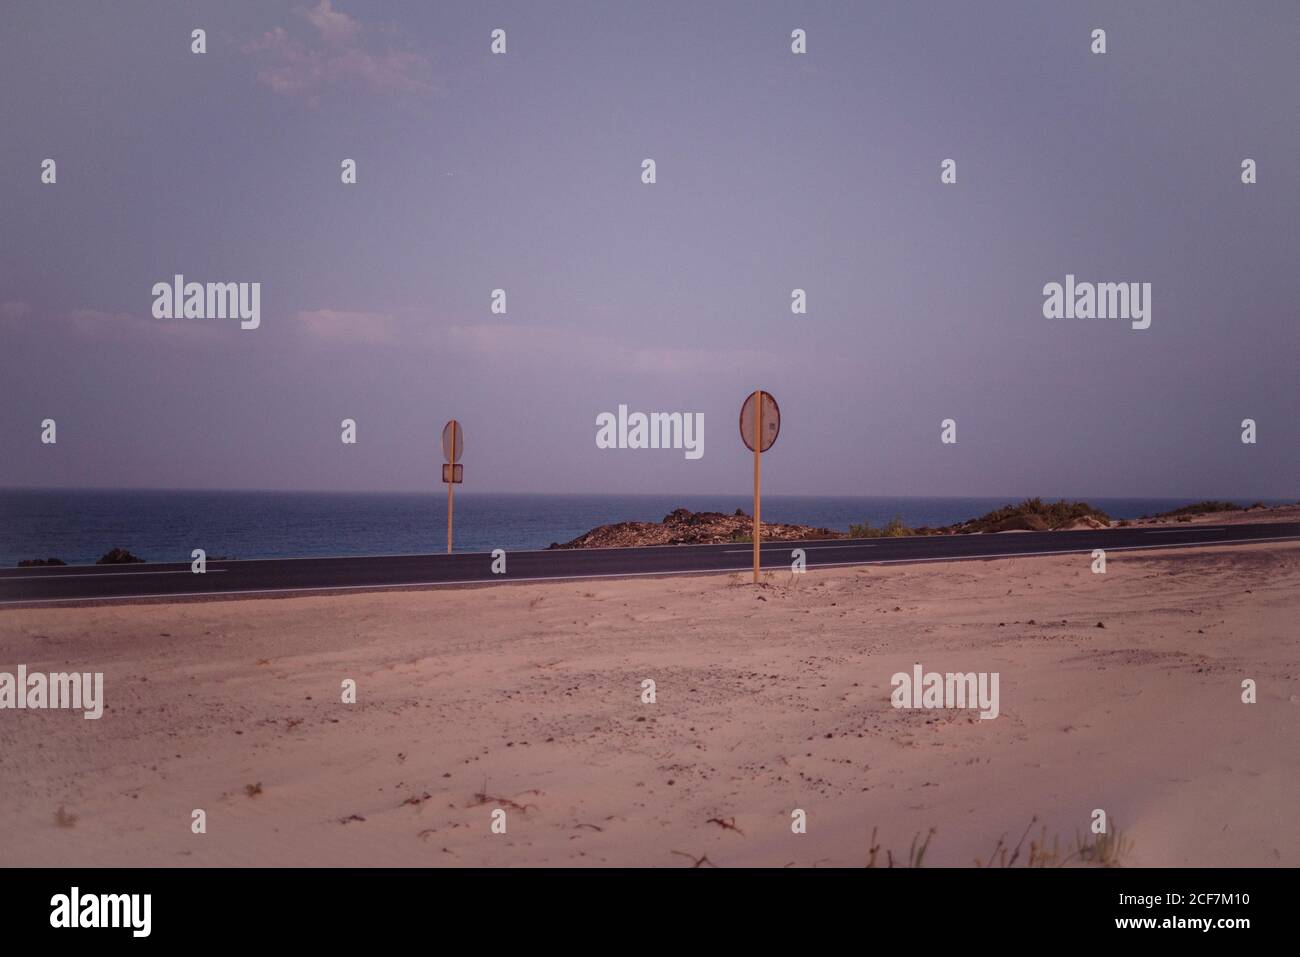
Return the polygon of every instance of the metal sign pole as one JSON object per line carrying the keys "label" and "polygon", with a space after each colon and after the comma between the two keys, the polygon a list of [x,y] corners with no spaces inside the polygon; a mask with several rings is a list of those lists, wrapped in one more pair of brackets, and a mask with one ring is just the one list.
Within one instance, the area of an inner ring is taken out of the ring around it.
{"label": "metal sign pole", "polygon": [[452,451],[451,459],[452,463],[451,468],[450,482],[448,482],[447,545],[447,553],[452,554],[453,528],[453,493],[455,481],[455,453],[458,423],[453,420],[451,445]]}
{"label": "metal sign pole", "polygon": [[755,584],[759,583],[760,573],[761,503],[760,493],[763,405],[761,389],[755,393],[756,399],[756,414],[754,418],[754,496],[752,541],[753,539],[753,579]]}
{"label": "metal sign pole", "polygon": [[[780,431],[781,419],[780,408],[773,396],[761,390],[756,390],[747,397],[742,405],[739,420],[739,431],[744,445],[754,452],[754,497],[752,523],[753,563],[753,579],[755,584],[759,584],[761,572],[761,454],[773,445]],[[765,411],[765,405],[770,405],[770,411]]]}

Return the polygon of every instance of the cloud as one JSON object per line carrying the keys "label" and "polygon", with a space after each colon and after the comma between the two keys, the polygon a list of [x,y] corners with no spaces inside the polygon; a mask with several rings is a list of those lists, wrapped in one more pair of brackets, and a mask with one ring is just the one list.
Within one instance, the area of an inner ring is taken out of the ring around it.
{"label": "cloud", "polygon": [[341,44],[352,40],[360,31],[360,23],[341,11],[334,11],[330,0],[321,0],[318,6],[306,12],[306,17],[316,28],[323,38],[329,42]]}
{"label": "cloud", "polygon": [[257,75],[258,81],[279,95],[303,97],[314,106],[327,91],[360,90],[375,94],[421,95],[435,92],[429,60],[420,54],[394,49],[375,49],[367,41],[370,36],[387,37],[394,31],[370,30],[347,14],[333,9],[330,0],[322,0],[317,6],[303,12],[315,34],[300,39],[279,25],[245,44],[243,52],[261,61],[263,65]]}
{"label": "cloud", "polygon": [[124,336],[143,341],[187,341],[205,342],[212,341],[218,333],[218,327],[227,324],[192,320],[158,320],[144,313],[112,312],[95,309],[78,309],[55,318],[77,335],[88,338],[106,340],[119,340]]}
{"label": "cloud", "polygon": [[132,347],[171,343],[190,344],[214,344],[229,334],[223,329],[228,323],[190,320],[155,320],[147,308],[138,312],[112,311],[95,308],[83,308],[53,312],[35,311],[29,303],[9,301],[0,303],[0,330],[4,330],[9,342],[58,342],[76,340],[91,343],[88,348],[111,347],[117,344],[128,344]]}
{"label": "cloud", "polygon": [[298,312],[295,318],[309,334],[327,342],[344,343],[385,344],[396,340],[395,322],[392,316],[374,313],[351,312],[324,309]]}
{"label": "cloud", "polygon": [[29,303],[18,301],[0,302],[0,323],[16,326],[20,320],[25,319],[31,312],[31,307]]}
{"label": "cloud", "polygon": [[711,350],[699,348],[675,348],[629,345],[606,338],[560,329],[498,323],[452,326],[440,331],[438,340],[451,349],[499,360],[516,360],[529,364],[541,363],[578,369],[604,368],[663,376],[711,376],[720,369],[743,368],[759,373],[773,371],[783,367],[785,360],[775,353],[744,349]]}

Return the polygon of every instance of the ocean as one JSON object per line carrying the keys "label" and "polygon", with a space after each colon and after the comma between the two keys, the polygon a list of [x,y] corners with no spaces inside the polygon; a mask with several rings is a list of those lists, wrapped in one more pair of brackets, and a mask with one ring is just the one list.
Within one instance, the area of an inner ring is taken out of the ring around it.
{"label": "ocean", "polygon": [[[91,564],[108,550],[119,546],[151,562],[189,562],[192,549],[204,548],[209,558],[243,559],[443,553],[446,545],[446,493],[365,493],[145,490],[0,490],[0,567],[12,567],[22,559],[56,557],[70,564]],[[750,512],[748,495],[520,495],[458,493],[455,499],[454,544],[457,551],[542,549],[573,538],[598,525],[628,520],[657,521],[679,506],[695,511]],[[975,517],[1019,498],[813,497],[771,495],[763,498],[763,519],[847,530],[849,523],[884,524],[897,515],[908,526],[940,526]],[[1085,499],[1114,518],[1133,518],[1190,504],[1191,499]]]}

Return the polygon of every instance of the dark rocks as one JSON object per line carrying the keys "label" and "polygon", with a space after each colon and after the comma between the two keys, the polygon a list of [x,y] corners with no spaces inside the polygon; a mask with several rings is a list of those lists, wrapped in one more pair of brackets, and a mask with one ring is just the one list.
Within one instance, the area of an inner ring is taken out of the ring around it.
{"label": "dark rocks", "polygon": [[[667,515],[662,522],[626,522],[601,526],[567,543],[552,544],[551,548],[635,547],[651,545],[710,544],[747,541],[752,531],[752,519],[739,509],[731,516],[716,511],[695,513],[679,507]],[[844,533],[823,528],[763,522],[762,533],[764,540],[791,541],[844,538]]]}
{"label": "dark rocks", "polygon": [[125,564],[138,563],[144,563],[145,559],[137,557],[125,549],[121,548],[114,548],[102,556],[95,564],[100,565]]}
{"label": "dark rocks", "polygon": [[66,562],[58,558],[52,557],[44,559],[29,559],[19,561],[17,567],[65,566]]}

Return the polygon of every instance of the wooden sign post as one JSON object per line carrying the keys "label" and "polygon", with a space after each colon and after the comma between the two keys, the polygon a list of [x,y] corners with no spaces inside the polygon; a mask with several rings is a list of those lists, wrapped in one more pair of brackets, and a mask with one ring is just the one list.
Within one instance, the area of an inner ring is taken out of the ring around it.
{"label": "wooden sign post", "polygon": [[740,417],[740,430],[743,443],[754,452],[754,494],[752,535],[753,547],[753,573],[754,583],[758,584],[760,577],[761,547],[761,453],[771,448],[780,430],[780,409],[772,395],[760,390],[750,394],[742,406]]}
{"label": "wooden sign post", "polygon": [[457,463],[463,451],[463,432],[457,420],[453,419],[446,424],[442,433],[442,448],[446,462],[442,469],[442,479],[448,488],[447,523],[447,553],[452,554],[453,528],[453,494],[454,484],[463,482],[463,466]]}
{"label": "wooden sign post", "polygon": [[760,552],[761,532],[761,443],[763,413],[761,395],[754,419],[753,441],[754,455],[754,499],[752,516],[753,572],[755,584],[759,582],[761,558]]}

